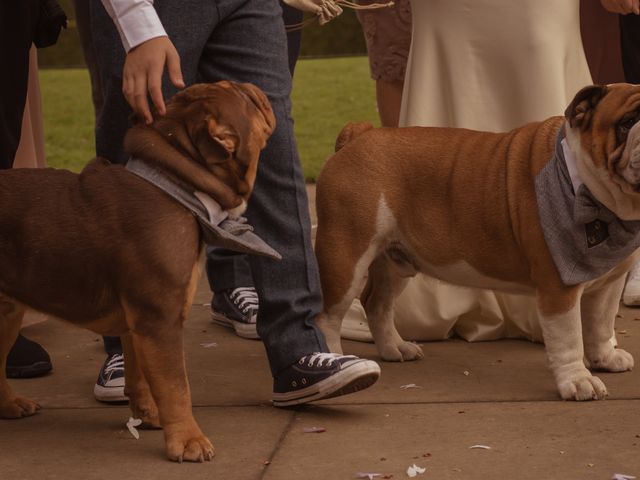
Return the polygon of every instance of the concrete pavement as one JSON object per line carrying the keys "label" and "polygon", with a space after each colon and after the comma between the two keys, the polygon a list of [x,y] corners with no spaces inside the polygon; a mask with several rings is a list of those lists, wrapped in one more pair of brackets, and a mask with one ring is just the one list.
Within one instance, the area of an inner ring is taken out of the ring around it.
{"label": "concrete pavement", "polygon": [[[209,291],[203,277],[185,331],[187,362],[196,418],[217,449],[212,463],[178,465],[165,460],[161,431],[143,431],[136,441],[124,426],[129,416],[128,406],[106,406],[93,400],[92,388],[105,355],[97,335],[53,320],[26,328],[26,335],[44,345],[51,355],[55,371],[44,378],[11,381],[16,392],[37,399],[44,408],[36,415],[27,419],[0,422],[0,480],[37,479],[248,479],[278,480],[353,479],[359,473],[378,473],[395,480],[407,478],[406,470],[412,463],[427,469],[417,479],[495,479],[610,480],[615,473],[640,476],[640,374],[637,370],[620,374],[599,374],[609,389],[610,398],[600,402],[577,403],[559,401],[541,344],[512,340],[470,344],[457,340],[424,344],[425,357],[422,361],[399,364],[383,363],[381,381],[364,392],[294,409],[276,409],[270,405],[271,378],[261,342],[237,338],[232,331],[209,322]],[[640,311],[623,308],[617,326],[619,343],[640,361]],[[380,361],[374,345],[346,341],[345,351]],[[304,433],[309,427],[324,427],[324,433]],[[401,389],[406,384],[416,384],[419,388]],[[491,448],[469,448],[480,444]]]}

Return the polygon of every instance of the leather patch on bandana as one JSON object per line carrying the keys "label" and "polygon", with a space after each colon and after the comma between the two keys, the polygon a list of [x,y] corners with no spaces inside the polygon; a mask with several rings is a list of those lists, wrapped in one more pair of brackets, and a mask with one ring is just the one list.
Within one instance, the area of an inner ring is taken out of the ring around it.
{"label": "leather patch on bandana", "polygon": [[597,246],[608,238],[609,238],[608,225],[604,222],[600,220],[596,220],[591,222],[584,225],[587,244],[587,247],[590,248]]}

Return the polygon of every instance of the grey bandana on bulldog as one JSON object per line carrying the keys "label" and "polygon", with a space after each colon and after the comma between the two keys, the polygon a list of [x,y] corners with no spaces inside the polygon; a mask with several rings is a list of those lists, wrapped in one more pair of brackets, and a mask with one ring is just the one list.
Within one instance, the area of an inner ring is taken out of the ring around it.
{"label": "grey bandana on bulldog", "polygon": [[161,170],[140,159],[130,158],[126,166],[127,170],[148,181],[172,197],[194,214],[201,228],[205,242],[210,245],[222,247],[241,252],[261,255],[280,260],[282,256],[252,232],[253,228],[247,222],[244,217],[230,217],[227,211],[223,210],[218,203],[206,194],[196,191],[191,187]]}
{"label": "grey bandana on bulldog", "polygon": [[563,283],[567,285],[574,285],[595,279],[607,272],[632,254],[640,245],[640,221],[622,221],[611,211],[598,201],[580,180],[562,129],[558,135],[554,156],[536,177],[535,186],[539,215],[546,242]]}

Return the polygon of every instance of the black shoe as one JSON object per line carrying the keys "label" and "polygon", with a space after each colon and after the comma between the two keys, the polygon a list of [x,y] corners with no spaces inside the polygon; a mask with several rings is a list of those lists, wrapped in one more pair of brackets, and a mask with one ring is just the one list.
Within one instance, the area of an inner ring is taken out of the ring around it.
{"label": "black shoe", "polygon": [[279,407],[290,406],[344,395],[362,390],[376,382],[380,375],[380,367],[376,362],[351,355],[344,355],[328,353],[315,353],[303,357],[297,362],[277,374],[274,381],[273,405]]}
{"label": "black shoe", "polygon": [[99,373],[99,376],[94,387],[94,395],[97,401],[108,403],[120,403],[128,401],[128,397],[126,397],[124,392],[125,382],[124,358],[122,354],[115,354],[107,357]]}
{"label": "black shoe", "polygon": [[52,364],[49,355],[42,346],[35,342],[27,339],[23,335],[19,334],[14,344],[7,357],[6,374],[7,378],[30,378],[44,375],[52,370]]}
{"label": "black shoe", "polygon": [[240,287],[223,291],[214,294],[211,307],[212,309],[211,317],[214,322],[227,326],[233,327],[237,335],[244,338],[255,339],[259,339],[256,326],[256,320],[259,306],[257,293],[254,287]]}

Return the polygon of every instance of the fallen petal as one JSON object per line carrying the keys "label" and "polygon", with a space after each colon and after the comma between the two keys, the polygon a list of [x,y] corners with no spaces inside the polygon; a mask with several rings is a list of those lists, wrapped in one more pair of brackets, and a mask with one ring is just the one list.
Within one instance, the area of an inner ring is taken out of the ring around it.
{"label": "fallen petal", "polygon": [[315,427],[309,427],[303,428],[303,432],[306,433],[322,433],[326,431],[327,430],[323,427],[317,427],[313,426]]}
{"label": "fallen petal", "polygon": [[383,475],[380,473],[379,473],[358,472],[357,474],[356,472],[356,478],[362,478],[370,480],[372,480],[377,477],[381,477]]}
{"label": "fallen petal", "polygon": [[408,384],[400,386],[400,389],[405,390],[415,388],[423,388],[413,383],[410,384]]}
{"label": "fallen petal", "polygon": [[418,475],[419,474],[423,474],[426,470],[426,468],[424,468],[420,467],[415,464],[411,465],[413,466],[408,467],[407,472],[406,472],[409,477],[414,477]]}
{"label": "fallen petal", "polygon": [[142,424],[142,420],[140,419],[135,419],[132,417],[130,417],[126,424],[127,427],[130,432],[135,439],[137,440],[141,437],[138,431],[135,427],[136,427]]}

